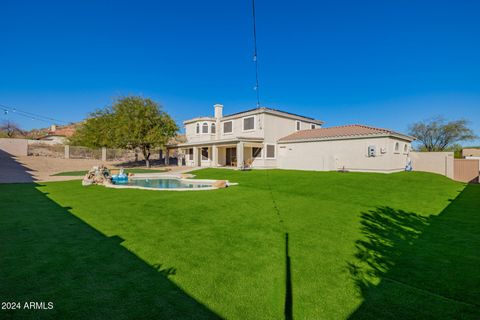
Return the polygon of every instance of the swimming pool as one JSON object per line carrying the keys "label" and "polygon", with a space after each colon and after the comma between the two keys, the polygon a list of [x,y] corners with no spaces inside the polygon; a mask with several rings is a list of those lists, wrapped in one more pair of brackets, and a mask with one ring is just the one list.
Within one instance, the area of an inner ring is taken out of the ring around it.
{"label": "swimming pool", "polygon": [[238,183],[232,183],[227,180],[193,179],[194,175],[190,174],[154,174],[147,173],[143,174],[136,174],[132,177],[130,177],[126,180],[115,181],[113,180],[109,183],[103,185],[110,188],[128,188],[163,191],[190,191],[213,190],[221,188],[225,188],[234,185],[238,185]]}
{"label": "swimming pool", "polygon": [[119,186],[139,187],[143,188],[154,189],[199,189],[212,188],[214,183],[208,183],[204,181],[194,181],[190,179],[168,178],[134,178],[127,181],[123,181],[115,182],[114,185]]}

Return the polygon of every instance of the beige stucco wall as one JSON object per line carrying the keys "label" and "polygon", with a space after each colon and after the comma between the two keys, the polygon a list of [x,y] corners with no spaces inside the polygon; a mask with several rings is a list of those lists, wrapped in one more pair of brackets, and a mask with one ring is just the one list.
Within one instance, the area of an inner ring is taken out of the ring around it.
{"label": "beige stucco wall", "polygon": [[466,148],[462,150],[462,156],[466,158],[467,157],[480,157],[480,148]]}
{"label": "beige stucco wall", "polygon": [[[253,160],[253,166],[259,168],[273,168],[277,167],[278,151],[279,151],[277,143],[279,139],[296,131],[296,124],[298,120],[302,130],[311,128],[311,122],[303,121],[266,113],[254,114],[254,130],[243,130],[243,121],[244,117],[220,119],[216,122],[216,134],[206,133],[208,134],[196,133],[196,122],[188,123],[185,125],[185,129],[187,140],[190,143],[228,140],[235,139],[239,137],[246,138],[264,138],[263,147],[261,156]],[[266,144],[270,144],[275,146],[275,158],[266,158]],[[219,165],[225,165],[225,151],[224,146],[219,147],[218,159]],[[223,123],[226,121],[232,121],[232,133],[223,133]],[[252,151],[250,146],[246,146],[244,150],[244,160],[248,162],[251,158]],[[199,120],[200,127],[205,122],[209,123],[209,131],[212,121],[204,120]],[[194,165],[193,161],[186,160],[187,165]],[[202,166],[210,165],[207,161],[203,161]],[[321,125],[316,124],[317,129]]]}
{"label": "beige stucco wall", "polygon": [[[379,138],[368,138],[341,140],[319,141],[278,144],[278,151],[277,162],[279,168],[288,169],[327,171],[345,169],[351,171],[392,172],[404,170],[407,162],[408,153],[411,148],[410,143],[406,141],[389,137],[383,137]],[[376,157],[368,157],[368,146],[373,145],[376,147]],[[394,151],[396,141],[399,143],[399,152]],[[404,152],[404,145],[407,145],[407,152]]]}
{"label": "beige stucco wall", "polygon": [[[311,122],[298,120],[266,113],[259,113],[257,114],[234,118],[221,118],[216,121],[210,120],[201,120],[194,122],[185,124],[185,132],[188,143],[203,142],[218,140],[227,140],[239,137],[250,138],[264,138],[266,143],[276,143],[277,140],[296,131],[296,123],[300,121],[301,130],[311,129]],[[243,122],[244,118],[254,116],[254,130],[243,130]],[[223,123],[227,121],[232,121],[232,133],[223,133]],[[209,133],[201,133],[202,123],[208,123],[209,129]],[[210,133],[211,127],[211,123],[216,123],[216,134]],[[196,126],[198,122],[200,125],[200,133],[196,134]],[[320,128],[320,125],[316,124],[316,128]]]}
{"label": "beige stucco wall", "polygon": [[53,135],[39,140],[33,140],[35,141],[39,141],[40,143],[55,144],[64,144],[67,142],[67,138],[63,136],[57,136]]}
{"label": "beige stucco wall", "polygon": [[0,138],[0,150],[2,150],[12,155],[17,156],[26,156],[28,153],[28,140],[26,139],[20,139],[4,138]]}
{"label": "beige stucco wall", "polygon": [[[279,139],[296,132],[296,120],[284,117],[274,115],[270,114],[264,114],[264,121],[265,133],[264,138],[265,143],[276,143]],[[310,123],[305,122],[301,122],[301,130],[310,129]],[[316,125],[317,129],[321,126]]]}
{"label": "beige stucco wall", "polygon": [[[310,129],[311,123],[306,121],[302,121],[266,113],[267,114],[263,114],[264,118],[264,146],[261,157],[257,159],[253,162],[254,167],[267,168],[272,168],[279,167],[279,144],[277,144],[278,140],[297,131],[296,126],[297,121],[299,121],[301,126],[301,130]],[[271,144],[275,146],[275,159],[266,158],[266,144]],[[316,124],[316,128],[320,128],[320,125]]]}
{"label": "beige stucco wall", "polygon": [[[200,132],[198,135],[196,132],[196,126],[197,122],[185,124],[185,134],[188,142],[192,143],[197,142],[216,140],[216,133],[214,134],[211,133],[211,124],[216,122],[215,121],[197,121],[200,125]],[[202,131],[202,125],[206,122],[208,125],[208,133],[201,133]],[[216,126],[216,131],[219,131],[218,126]]]}
{"label": "beige stucco wall", "polygon": [[412,161],[412,166],[414,171],[422,171],[436,173],[441,174],[453,179],[454,169],[454,156],[453,152],[411,152],[410,157]]}
{"label": "beige stucco wall", "polygon": [[[264,132],[264,128],[263,124],[264,120],[264,114],[257,114],[253,115],[254,119],[254,130],[243,130],[243,119],[246,117],[237,118],[230,120],[226,120],[228,121],[232,121],[232,125],[233,131],[232,133],[223,133],[223,123],[226,122],[225,120],[220,120],[220,128],[221,132],[220,139],[230,139],[236,137],[263,137]],[[251,115],[247,117],[252,117]]]}

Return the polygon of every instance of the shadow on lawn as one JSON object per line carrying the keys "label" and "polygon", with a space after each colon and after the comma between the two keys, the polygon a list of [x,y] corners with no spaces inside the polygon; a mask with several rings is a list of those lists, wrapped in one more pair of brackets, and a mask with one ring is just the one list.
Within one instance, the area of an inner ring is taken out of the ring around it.
{"label": "shadow on lawn", "polygon": [[362,214],[362,232],[365,238],[356,242],[357,251],[354,262],[348,263],[348,269],[363,299],[362,303],[349,319],[458,319],[480,319],[480,274],[477,269],[480,263],[480,186],[468,185],[459,196],[455,199],[437,216],[426,217],[410,212],[383,207]]}
{"label": "shadow on lawn", "polygon": [[0,300],[24,303],[28,301],[54,302],[54,310],[0,310],[0,318],[109,319],[216,319],[220,317],[195,300],[168,279],[177,272],[174,268],[158,265],[150,266],[134,254],[121,246],[122,239],[116,236],[107,237],[70,213],[68,208],[59,206],[38,189],[39,185],[33,183],[0,185],[0,232],[1,236],[0,249],[2,256],[0,260]]}
{"label": "shadow on lawn", "polygon": [[30,182],[34,182],[34,178],[30,172],[35,171],[26,167],[15,159],[15,157],[9,153],[3,150],[0,150],[0,183],[7,183]]}

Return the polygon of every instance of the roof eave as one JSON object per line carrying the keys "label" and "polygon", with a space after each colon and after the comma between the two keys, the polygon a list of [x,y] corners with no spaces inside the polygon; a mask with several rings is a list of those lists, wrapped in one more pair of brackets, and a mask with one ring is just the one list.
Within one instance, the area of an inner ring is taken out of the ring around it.
{"label": "roof eave", "polygon": [[264,107],[258,108],[249,110],[233,114],[227,115],[221,118],[221,121],[227,121],[233,119],[245,117],[251,115],[259,114],[261,113],[265,113],[274,115],[281,116],[292,119],[300,120],[311,123],[322,125],[326,122],[318,120],[312,118],[294,114],[287,112],[279,110]]}
{"label": "roof eave", "polygon": [[213,121],[217,120],[213,117],[196,117],[198,118],[189,119],[184,121],[183,124],[185,125],[187,124],[196,122],[201,121]]}
{"label": "roof eave", "polygon": [[396,133],[380,133],[378,134],[354,135],[339,136],[333,137],[322,137],[303,139],[293,139],[279,140],[278,142],[279,144],[286,143],[292,143],[309,142],[322,141],[345,140],[350,140],[370,138],[393,137],[401,139],[407,141],[411,142],[417,139],[413,137]]}

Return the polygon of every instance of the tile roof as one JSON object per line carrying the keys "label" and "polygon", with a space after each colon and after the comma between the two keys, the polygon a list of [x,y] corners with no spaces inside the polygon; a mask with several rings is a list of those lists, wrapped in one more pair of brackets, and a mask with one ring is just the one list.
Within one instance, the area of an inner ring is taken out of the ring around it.
{"label": "tile roof", "polygon": [[36,139],[42,139],[46,138],[50,136],[62,136],[68,138],[70,138],[75,133],[76,129],[76,127],[74,123],[73,125],[69,125],[61,127],[57,127],[54,131],[50,130],[48,130],[48,132],[41,136]]}
{"label": "tile roof", "polygon": [[75,132],[75,127],[71,126],[68,126],[64,127],[58,128],[54,131],[51,131],[47,134],[50,135],[55,135],[60,136],[71,137]]}
{"label": "tile roof", "polygon": [[298,131],[294,133],[279,139],[279,142],[290,141],[315,140],[320,139],[337,138],[348,138],[358,136],[377,136],[394,135],[398,135],[410,140],[414,140],[414,138],[391,130],[386,129],[367,126],[363,125],[355,124],[353,125],[349,125],[339,126],[327,128],[322,128]]}

